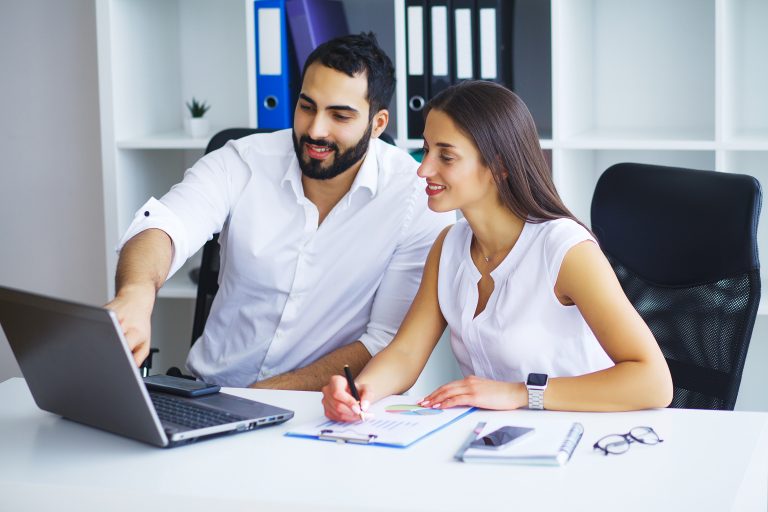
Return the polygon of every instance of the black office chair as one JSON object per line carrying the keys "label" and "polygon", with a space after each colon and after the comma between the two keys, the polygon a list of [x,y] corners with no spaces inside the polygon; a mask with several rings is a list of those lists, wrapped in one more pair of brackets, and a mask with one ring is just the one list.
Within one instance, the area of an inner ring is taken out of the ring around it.
{"label": "black office chair", "polygon": [[598,179],[591,206],[592,229],[612,265],[627,296],[654,334],[669,365],[674,385],[674,395],[670,407],[734,410],[747,351],[760,300],[760,280],[756,233],[761,204],[761,188],[757,179],[744,175],[622,162],[611,167]]}

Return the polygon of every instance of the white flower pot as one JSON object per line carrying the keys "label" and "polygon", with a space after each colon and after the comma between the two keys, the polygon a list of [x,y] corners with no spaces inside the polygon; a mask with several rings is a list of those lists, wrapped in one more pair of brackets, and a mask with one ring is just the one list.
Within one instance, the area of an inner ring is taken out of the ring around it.
{"label": "white flower pot", "polygon": [[186,130],[189,135],[194,138],[207,138],[210,130],[209,120],[205,118],[186,118]]}

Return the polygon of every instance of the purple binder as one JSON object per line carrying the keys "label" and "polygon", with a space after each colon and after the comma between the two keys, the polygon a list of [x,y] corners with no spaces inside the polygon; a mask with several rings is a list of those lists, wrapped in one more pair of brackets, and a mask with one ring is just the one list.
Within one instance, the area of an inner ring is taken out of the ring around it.
{"label": "purple binder", "polygon": [[338,0],[286,0],[286,7],[287,19],[299,66],[300,72],[303,72],[303,66],[311,52],[319,45],[338,36],[347,35],[349,32],[342,2]]}

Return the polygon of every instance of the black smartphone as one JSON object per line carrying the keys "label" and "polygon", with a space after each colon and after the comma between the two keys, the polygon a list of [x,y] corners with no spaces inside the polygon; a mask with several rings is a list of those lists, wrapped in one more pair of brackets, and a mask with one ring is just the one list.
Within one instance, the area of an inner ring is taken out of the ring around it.
{"label": "black smartphone", "polygon": [[169,393],[187,397],[197,397],[216,393],[220,391],[220,385],[210,384],[200,381],[160,374],[144,377],[144,381],[146,386],[149,390]]}
{"label": "black smartphone", "polygon": [[534,428],[511,426],[504,426],[496,430],[478,438],[470,444],[470,448],[494,449],[498,449],[520,440],[534,433]]}

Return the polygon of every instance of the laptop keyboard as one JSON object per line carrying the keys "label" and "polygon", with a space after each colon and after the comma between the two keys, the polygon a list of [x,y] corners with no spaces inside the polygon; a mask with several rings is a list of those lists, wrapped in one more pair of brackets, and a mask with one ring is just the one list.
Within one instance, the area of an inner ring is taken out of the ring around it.
{"label": "laptop keyboard", "polygon": [[161,421],[173,423],[184,426],[191,429],[196,429],[230,423],[246,419],[238,416],[221,411],[217,411],[166,395],[150,393],[153,404]]}

